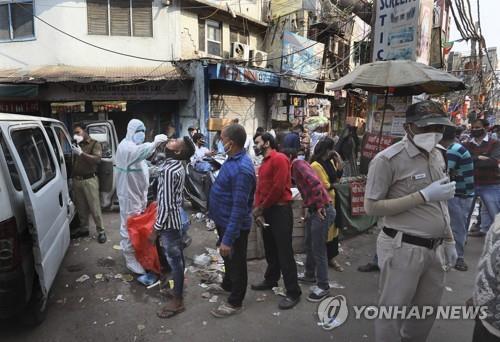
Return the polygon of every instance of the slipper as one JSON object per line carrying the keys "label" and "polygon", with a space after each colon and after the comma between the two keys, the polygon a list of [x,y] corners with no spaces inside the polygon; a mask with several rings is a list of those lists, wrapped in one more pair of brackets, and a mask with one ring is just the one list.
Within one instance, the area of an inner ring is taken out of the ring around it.
{"label": "slipper", "polygon": [[172,317],[176,315],[185,311],[185,307],[183,306],[175,308],[171,308],[165,307],[161,309],[161,310],[157,312],[157,316],[160,318],[167,319]]}

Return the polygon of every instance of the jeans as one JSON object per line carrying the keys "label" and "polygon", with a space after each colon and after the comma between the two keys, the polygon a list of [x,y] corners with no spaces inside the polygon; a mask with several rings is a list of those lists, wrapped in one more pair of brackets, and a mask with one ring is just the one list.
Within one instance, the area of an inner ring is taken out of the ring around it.
{"label": "jeans", "polygon": [[500,185],[482,185],[475,187],[476,194],[479,195],[482,201],[484,209],[481,212],[481,231],[486,232],[488,231],[494,220],[496,215],[500,212]]}
{"label": "jeans", "polygon": [[[231,255],[227,257],[223,257],[225,270],[223,281],[221,287],[225,290],[231,292],[226,302],[235,307],[241,307],[246,291],[248,281],[247,264],[247,250],[249,230],[240,230],[240,236],[234,241],[232,246]],[[224,234],[225,229],[220,227],[216,227],[219,236],[219,240],[221,240]]]}
{"label": "jeans", "polygon": [[165,229],[160,232],[160,245],[171,269],[171,276],[174,283],[173,293],[178,298],[182,298],[184,282],[184,260],[182,244],[182,233],[180,230],[172,229]]}
{"label": "jeans", "polygon": [[467,220],[468,214],[472,204],[473,198],[471,197],[467,198],[455,197],[448,201],[448,206],[450,218],[450,222],[456,244],[456,248],[459,259],[464,257],[464,248],[468,230],[467,224]]}
{"label": "jeans", "polygon": [[281,206],[276,205],[264,210],[264,216],[265,222],[270,225],[263,228],[262,231],[266,260],[268,265],[264,277],[266,283],[272,285],[277,284],[282,274],[286,290],[289,297],[296,299],[301,295],[301,290],[298,282],[297,269],[292,246],[293,214],[291,204]]}
{"label": "jeans", "polygon": [[328,262],[326,246],[326,242],[329,226],[334,222],[336,213],[331,204],[326,209],[326,218],[322,220],[319,216],[316,211],[310,211],[305,223],[305,235],[306,257],[305,270],[307,277],[314,277],[316,274],[317,284],[318,287],[324,290],[329,290],[328,271]]}

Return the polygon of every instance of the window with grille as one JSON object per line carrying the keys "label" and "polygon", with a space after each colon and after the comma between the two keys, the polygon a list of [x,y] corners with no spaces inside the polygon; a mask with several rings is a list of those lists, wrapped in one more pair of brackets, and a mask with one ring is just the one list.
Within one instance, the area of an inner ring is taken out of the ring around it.
{"label": "window with grille", "polygon": [[35,37],[34,30],[33,3],[32,1],[18,1],[14,0],[7,3],[0,3],[0,41],[14,41],[18,40],[31,39]]}
{"label": "window with grille", "polygon": [[88,33],[92,35],[132,36],[141,37],[153,37],[152,12],[152,0],[87,0],[87,11]]}
{"label": "window with grille", "polygon": [[199,51],[206,51],[208,54],[216,56],[222,56],[222,24],[218,21],[198,19],[199,29],[198,31],[199,35]]}

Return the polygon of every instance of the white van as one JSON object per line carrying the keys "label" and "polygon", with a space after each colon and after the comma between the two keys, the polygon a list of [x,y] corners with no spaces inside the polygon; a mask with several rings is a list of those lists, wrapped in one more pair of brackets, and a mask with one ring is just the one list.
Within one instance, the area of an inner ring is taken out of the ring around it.
{"label": "white van", "polygon": [[7,318],[23,312],[22,316],[34,324],[41,322],[45,317],[48,294],[69,245],[70,237],[69,225],[76,213],[70,195],[70,183],[68,166],[71,161],[71,139],[65,126],[59,121],[53,119],[0,113],[0,306],[0,318]]}

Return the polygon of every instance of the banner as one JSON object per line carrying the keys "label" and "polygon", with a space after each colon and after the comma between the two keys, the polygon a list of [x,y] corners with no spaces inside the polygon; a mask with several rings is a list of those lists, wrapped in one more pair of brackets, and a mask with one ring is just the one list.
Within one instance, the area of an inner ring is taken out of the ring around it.
{"label": "banner", "polygon": [[210,79],[222,80],[264,86],[280,87],[280,77],[276,74],[269,71],[233,65],[225,64],[213,64],[209,66],[208,72]]}
{"label": "banner", "polygon": [[364,200],[366,181],[357,181],[349,183],[351,195],[351,216],[361,216],[366,214],[364,207]]}
{"label": "banner", "polygon": [[426,64],[429,63],[431,32],[433,21],[433,0],[376,0],[375,14],[373,60],[384,60],[401,59],[412,60]]}
{"label": "banner", "polygon": [[290,74],[305,77],[312,79],[318,79],[321,71],[324,49],[324,44],[303,37],[297,34],[291,32],[285,31],[283,35],[282,68],[281,66],[281,71]]}

